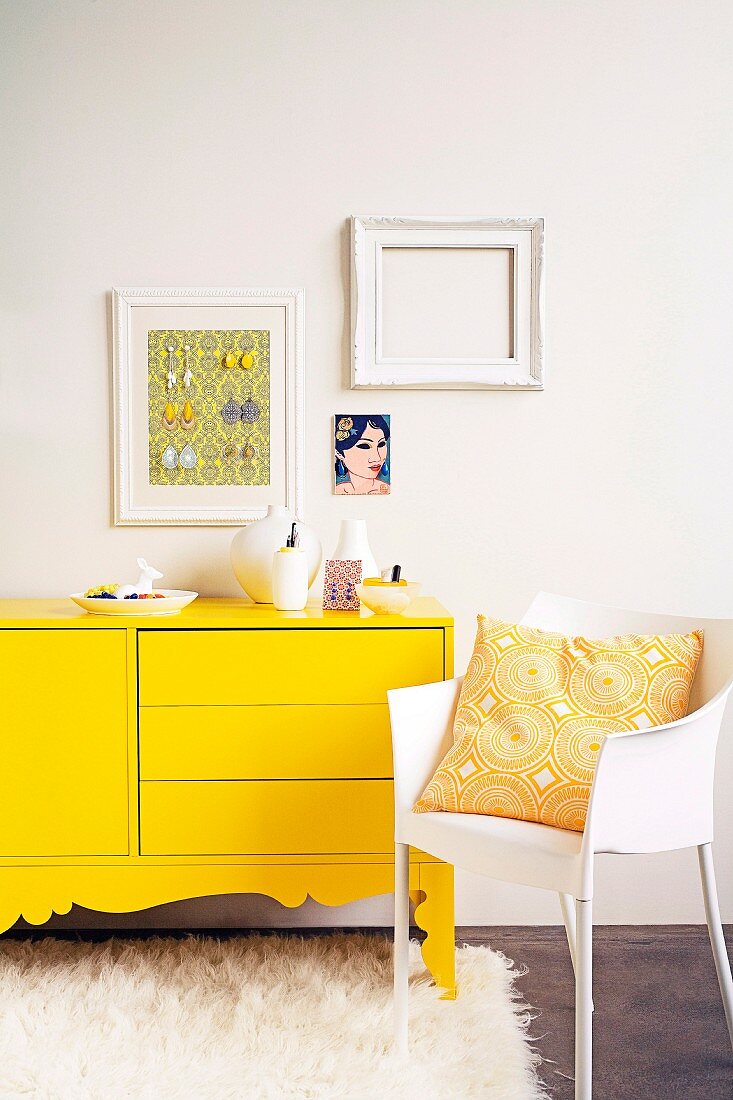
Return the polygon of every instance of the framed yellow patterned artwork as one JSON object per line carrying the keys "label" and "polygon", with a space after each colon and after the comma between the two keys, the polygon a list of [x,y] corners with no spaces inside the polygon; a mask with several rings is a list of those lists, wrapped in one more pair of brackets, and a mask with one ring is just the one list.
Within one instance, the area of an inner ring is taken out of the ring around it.
{"label": "framed yellow patterned artwork", "polygon": [[302,289],[204,288],[115,288],[113,292],[115,449],[114,522],[118,525],[242,525],[264,516],[268,505],[285,505],[298,517],[303,509],[303,457],[304,293]]}

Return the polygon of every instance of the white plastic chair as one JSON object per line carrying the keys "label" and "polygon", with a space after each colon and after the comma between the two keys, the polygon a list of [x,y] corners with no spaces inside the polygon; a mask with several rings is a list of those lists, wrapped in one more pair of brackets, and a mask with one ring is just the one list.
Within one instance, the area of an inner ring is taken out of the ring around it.
{"label": "white plastic chair", "polygon": [[395,909],[394,998],[396,1050],[408,1052],[409,845],[466,870],[509,882],[558,891],[575,973],[576,992],[575,1035],[575,1100],[592,1100],[592,911],[594,862],[596,853],[649,853],[697,847],[706,917],[730,1038],[733,1045],[733,983],[722,930],[711,849],[713,834],[713,784],[716,745],[728,695],[733,684],[733,620],[700,620],[616,609],[540,592],[525,615],[522,623],[568,634],[602,637],[631,632],[649,634],[705,630],[704,650],[695,679],[688,716],[667,725],[608,736],[599,754],[584,833],[570,832],[534,823],[479,815],[438,812],[415,814],[411,810],[452,741],[452,725],[463,678],[388,692],[393,742],[395,809]]}

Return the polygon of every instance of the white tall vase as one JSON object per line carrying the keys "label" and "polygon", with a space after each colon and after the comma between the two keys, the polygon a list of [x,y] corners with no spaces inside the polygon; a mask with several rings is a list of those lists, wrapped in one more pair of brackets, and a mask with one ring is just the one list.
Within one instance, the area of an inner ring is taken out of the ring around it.
{"label": "white tall vase", "polygon": [[346,519],[341,522],[339,538],[337,546],[332,556],[335,560],[362,560],[362,579],[380,576],[379,568],[369,545],[367,529],[365,520]]}
{"label": "white tall vase", "polygon": [[[273,602],[272,581],[273,557],[276,551],[285,546],[286,539],[290,532],[293,519],[291,512],[285,506],[269,506],[265,517],[238,531],[231,544],[231,563],[240,586],[257,603],[269,604]],[[321,544],[315,532],[298,520],[297,527],[300,537],[300,547],[305,551],[308,567],[308,586],[312,584],[319,570],[322,556]]]}

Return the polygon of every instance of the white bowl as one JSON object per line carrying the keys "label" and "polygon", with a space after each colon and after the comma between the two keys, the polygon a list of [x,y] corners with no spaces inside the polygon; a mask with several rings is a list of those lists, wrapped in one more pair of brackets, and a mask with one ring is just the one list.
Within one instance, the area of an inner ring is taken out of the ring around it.
{"label": "white bowl", "polygon": [[164,598],[155,600],[141,599],[132,600],[102,599],[86,597],[81,593],[71,594],[70,599],[84,610],[92,614],[111,616],[132,616],[137,617],[175,614],[197,598],[198,593],[192,591],[156,589],[154,591],[161,593]]}
{"label": "white bowl", "polygon": [[356,590],[361,602],[376,615],[394,615],[403,613],[419,593],[422,585],[418,582],[408,582],[404,585],[370,585],[360,584],[356,585]]}

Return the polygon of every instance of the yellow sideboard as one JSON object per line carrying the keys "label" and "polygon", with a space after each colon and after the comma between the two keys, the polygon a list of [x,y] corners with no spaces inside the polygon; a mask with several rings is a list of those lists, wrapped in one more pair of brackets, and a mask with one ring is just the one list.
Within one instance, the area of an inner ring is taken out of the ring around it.
{"label": "yellow sideboard", "polygon": [[[401,617],[324,611],[281,612],[243,600],[200,599],[176,616],[118,618],[87,615],[66,601],[0,600],[0,932],[22,915],[36,925],[76,904],[105,912],[129,912],[172,900],[225,893],[262,893],[294,907],[310,896],[329,906],[393,891],[392,763],[386,689],[452,677],[453,621],[437,601],[421,597]],[[453,868],[415,850],[410,874],[418,925],[426,931],[423,956],[437,983],[451,995],[454,989]]]}

